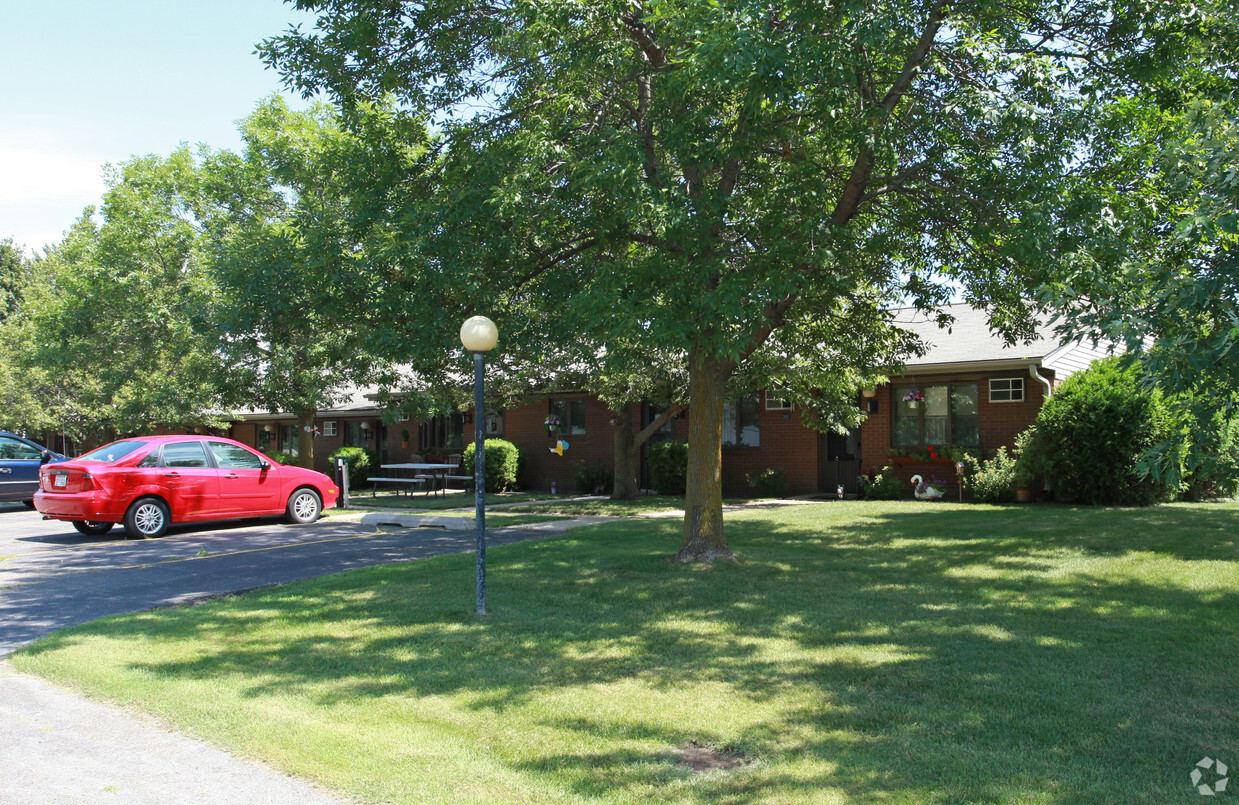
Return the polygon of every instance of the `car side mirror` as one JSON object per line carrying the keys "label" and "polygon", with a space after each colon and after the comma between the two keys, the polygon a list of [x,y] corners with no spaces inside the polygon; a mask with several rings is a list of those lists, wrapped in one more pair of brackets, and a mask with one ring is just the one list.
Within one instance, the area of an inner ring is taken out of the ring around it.
{"label": "car side mirror", "polygon": [[53,455],[50,450],[44,449],[41,453],[41,458],[40,465],[45,465],[53,460]]}
{"label": "car side mirror", "polygon": [[260,466],[261,470],[265,471],[270,469],[272,465],[268,461],[262,460],[264,461],[260,461]]}

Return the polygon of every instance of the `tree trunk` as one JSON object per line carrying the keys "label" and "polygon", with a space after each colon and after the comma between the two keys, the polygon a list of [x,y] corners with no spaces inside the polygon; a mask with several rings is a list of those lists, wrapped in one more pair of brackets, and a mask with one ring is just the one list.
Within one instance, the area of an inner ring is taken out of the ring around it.
{"label": "tree trunk", "polygon": [[639,462],[639,445],[633,432],[631,417],[631,405],[621,412],[611,412],[614,431],[614,479],[611,500],[637,500],[640,495]]}
{"label": "tree trunk", "polygon": [[725,539],[722,514],[721,469],[722,419],[727,367],[724,362],[695,347],[689,357],[689,440],[683,544],[675,560],[682,562],[712,562],[718,559],[736,561]]}
{"label": "tree trunk", "polygon": [[302,408],[297,411],[298,441],[298,466],[310,469],[314,469],[314,455],[313,451],[314,437],[313,430],[315,417],[317,413],[317,408]]}
{"label": "tree trunk", "polygon": [[615,434],[614,490],[611,499],[620,500],[636,500],[640,494],[640,448],[669,421],[687,407],[680,404],[671,406],[635,435],[632,431],[631,405],[622,413],[612,412]]}

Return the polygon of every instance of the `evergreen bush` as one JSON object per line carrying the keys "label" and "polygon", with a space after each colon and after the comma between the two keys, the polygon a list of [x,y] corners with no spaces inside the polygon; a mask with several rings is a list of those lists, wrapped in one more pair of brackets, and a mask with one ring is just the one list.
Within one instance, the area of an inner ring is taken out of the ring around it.
{"label": "evergreen bush", "polygon": [[787,487],[785,475],[781,470],[767,468],[758,472],[748,474],[745,481],[756,490],[758,497],[765,498],[780,498],[786,495]]}
{"label": "evergreen bush", "polygon": [[1212,425],[1211,444],[1193,444],[1188,458],[1195,467],[1187,476],[1183,498],[1196,501],[1210,499],[1235,497],[1239,492],[1239,418],[1227,421],[1220,412],[1214,419]]}
{"label": "evergreen bush", "polygon": [[[495,438],[484,440],[484,478],[486,492],[506,492],[517,489],[520,464],[520,452],[518,447],[510,441]],[[475,464],[475,445],[471,443],[464,449],[460,475],[472,475]]]}
{"label": "evergreen bush", "polygon": [[686,442],[672,441],[665,441],[650,445],[649,451],[649,462],[652,486],[662,495],[677,496],[685,496],[688,458],[688,446]]}
{"label": "evergreen bush", "polygon": [[[1096,505],[1146,505],[1173,498],[1178,489],[1140,470],[1136,464],[1145,451],[1171,438],[1175,430],[1175,421],[1160,391],[1141,384],[1135,371],[1121,369],[1117,357],[1095,362],[1090,368],[1067,379],[1043,405],[1036,422],[1035,450],[1044,460],[1046,473],[1058,499]],[[1182,477],[1181,471],[1168,477]]]}
{"label": "evergreen bush", "polygon": [[604,465],[579,462],[574,467],[574,487],[576,492],[583,495],[610,494],[613,484],[613,473],[611,469]]}
{"label": "evergreen bush", "polygon": [[367,448],[357,447],[339,447],[329,457],[330,464],[334,466],[337,458],[343,458],[348,461],[349,483],[351,488],[355,488],[367,482],[369,478],[376,474],[379,467],[377,456],[374,451]]}
{"label": "evergreen bush", "polygon": [[265,456],[282,465],[297,466],[297,457],[293,454],[278,450],[273,449],[264,451],[263,452]]}

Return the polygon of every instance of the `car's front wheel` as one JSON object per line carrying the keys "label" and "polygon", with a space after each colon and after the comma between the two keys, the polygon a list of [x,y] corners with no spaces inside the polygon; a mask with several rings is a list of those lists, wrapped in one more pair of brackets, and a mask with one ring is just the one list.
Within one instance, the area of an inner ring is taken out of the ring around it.
{"label": "car's front wheel", "polygon": [[137,539],[160,537],[165,533],[170,523],[170,510],[165,502],[157,498],[147,497],[135,501],[126,512],[124,520],[124,527],[129,537]]}
{"label": "car's front wheel", "polygon": [[320,516],[322,509],[321,498],[313,489],[302,488],[294,492],[287,503],[287,519],[292,523],[301,524],[315,522]]}
{"label": "car's front wheel", "polygon": [[110,522],[82,521],[73,521],[74,528],[81,533],[88,536],[99,536],[107,533],[112,529],[115,524]]}

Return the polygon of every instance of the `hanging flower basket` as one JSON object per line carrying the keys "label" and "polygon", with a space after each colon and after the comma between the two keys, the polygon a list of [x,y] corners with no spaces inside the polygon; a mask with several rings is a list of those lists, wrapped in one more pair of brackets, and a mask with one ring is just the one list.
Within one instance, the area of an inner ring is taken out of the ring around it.
{"label": "hanging flower basket", "polygon": [[549,437],[553,437],[556,433],[560,425],[560,421],[556,415],[550,415],[543,421],[546,428],[546,435]]}
{"label": "hanging flower basket", "polygon": [[909,390],[904,394],[903,399],[910,409],[916,409],[920,401],[924,400],[924,394],[919,390],[914,388]]}

